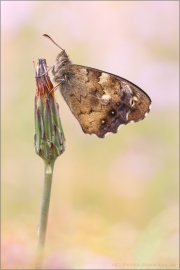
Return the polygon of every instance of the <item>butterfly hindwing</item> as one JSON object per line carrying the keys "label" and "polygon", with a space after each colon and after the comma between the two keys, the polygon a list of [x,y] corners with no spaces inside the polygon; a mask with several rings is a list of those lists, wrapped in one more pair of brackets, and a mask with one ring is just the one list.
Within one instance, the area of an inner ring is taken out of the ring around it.
{"label": "butterfly hindwing", "polygon": [[148,113],[151,101],[145,92],[135,85],[124,79],[115,75],[96,69],[78,65],[71,64],[66,71],[66,80],[59,87],[64,98],[72,112],[79,122],[84,132],[90,134],[95,134],[99,137],[103,138],[107,132],[116,133],[120,125],[129,123],[131,121],[136,122],[143,119],[146,113]]}

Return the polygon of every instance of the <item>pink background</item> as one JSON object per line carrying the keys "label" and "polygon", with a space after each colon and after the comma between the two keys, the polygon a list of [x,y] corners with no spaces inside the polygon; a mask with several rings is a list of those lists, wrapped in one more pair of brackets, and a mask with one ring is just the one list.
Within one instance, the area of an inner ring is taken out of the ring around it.
{"label": "pink background", "polygon": [[53,64],[59,49],[41,35],[47,33],[67,52],[74,63],[85,65],[116,74],[129,80],[141,87],[152,98],[152,109],[149,115],[141,122],[122,127],[116,135],[109,134],[104,140],[84,134],[78,122],[73,116],[57,90],[56,95],[60,108],[60,114],[67,142],[65,153],[57,159],[55,166],[44,261],[44,268],[49,269],[178,269],[178,166],[179,70],[179,1],[174,1],[1,1],[1,29],[2,33],[1,46],[1,63],[2,154],[2,215],[1,268],[6,269],[34,269],[33,261],[37,238],[36,232],[39,218],[44,168],[42,160],[35,154],[33,143],[34,129],[34,103],[35,85],[33,60],[37,62],[38,58],[46,58],[49,66]]}

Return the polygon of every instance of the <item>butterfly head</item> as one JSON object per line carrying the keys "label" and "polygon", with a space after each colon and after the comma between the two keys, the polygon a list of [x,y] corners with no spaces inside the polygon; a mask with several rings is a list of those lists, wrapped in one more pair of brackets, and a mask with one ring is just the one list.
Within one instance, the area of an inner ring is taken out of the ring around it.
{"label": "butterfly head", "polygon": [[65,51],[64,49],[63,51],[62,51],[57,55],[56,60],[56,64],[61,65],[59,66],[68,65],[66,64],[70,63],[69,57],[68,56],[66,52]]}
{"label": "butterfly head", "polygon": [[[53,67],[52,69],[52,73],[55,77],[55,81],[58,81],[59,80],[59,76],[62,77],[62,75],[64,71],[62,73],[61,70],[65,69],[63,68],[67,69],[68,65],[71,64],[71,61],[70,61],[68,56],[64,49],[61,48],[51,37],[46,34],[42,35],[44,36],[52,41],[57,47],[61,49],[61,52],[57,55],[56,59],[56,63]],[[63,79],[61,78],[60,78],[61,81]]]}

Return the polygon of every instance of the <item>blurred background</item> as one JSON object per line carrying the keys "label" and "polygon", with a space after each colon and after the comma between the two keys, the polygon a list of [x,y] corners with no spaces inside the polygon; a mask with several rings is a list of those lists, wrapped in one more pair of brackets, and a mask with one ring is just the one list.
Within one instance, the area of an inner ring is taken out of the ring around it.
{"label": "blurred background", "polygon": [[1,227],[1,269],[32,269],[37,240],[37,228],[39,220],[44,170],[44,163],[35,153],[33,142],[34,130],[34,114],[35,76],[33,60],[37,62],[38,58],[46,58],[48,66],[52,65],[59,50],[55,45],[41,35],[45,33],[49,35],[67,52],[74,63],[92,67],[116,74],[129,80],[142,88],[152,98],[152,108],[150,114],[141,122],[122,127],[116,135],[112,134],[103,139],[84,134],[79,124],[72,114],[57,90],[56,97],[60,106],[60,114],[66,138],[66,152],[58,158],[55,164],[43,267],[45,269],[178,269],[178,157],[179,77],[179,1],[173,1],[1,1],[1,73],[2,145],[2,185],[1,200],[2,204]]}

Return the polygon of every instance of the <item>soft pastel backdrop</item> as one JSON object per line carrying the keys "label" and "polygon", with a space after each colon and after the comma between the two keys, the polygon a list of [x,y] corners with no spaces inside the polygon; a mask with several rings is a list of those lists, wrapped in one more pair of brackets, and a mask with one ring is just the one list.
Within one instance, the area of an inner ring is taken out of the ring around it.
{"label": "soft pastel backdrop", "polygon": [[44,168],[43,162],[35,153],[33,144],[34,128],[34,105],[35,83],[33,62],[40,58],[46,58],[49,66],[54,63],[59,50],[53,43],[41,36],[48,33],[67,52],[74,63],[95,67],[124,77],[138,85],[152,98],[152,109],[149,115],[141,122],[122,127],[116,135],[112,134],[103,139],[83,134],[78,122],[73,116],[57,90],[56,95],[60,108],[60,113],[67,141],[65,153],[56,161],[53,182],[43,269],[178,269],[178,159],[179,77],[179,1],[30,1],[1,1],[1,113],[1,140],[2,156],[1,173],[2,181],[1,201],[2,205],[1,224],[1,269],[33,269],[33,260],[37,239],[37,231],[40,209]]}

